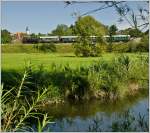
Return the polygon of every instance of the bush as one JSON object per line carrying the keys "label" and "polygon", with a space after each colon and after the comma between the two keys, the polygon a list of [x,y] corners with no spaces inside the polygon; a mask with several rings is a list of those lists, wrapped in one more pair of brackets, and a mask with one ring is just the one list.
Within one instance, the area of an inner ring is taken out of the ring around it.
{"label": "bush", "polygon": [[112,47],[112,51],[115,52],[127,52],[128,50],[128,44],[126,43],[113,43]]}
{"label": "bush", "polygon": [[101,49],[101,44],[97,43],[94,42],[91,38],[87,37],[82,37],[82,38],[81,40],[81,36],[80,38],[77,39],[79,39],[77,43],[74,43],[75,53],[76,56],[81,56],[88,57],[90,56],[95,57],[100,55],[102,50]]}
{"label": "bush", "polygon": [[144,35],[146,36],[143,36],[140,42],[137,46],[137,51],[144,52],[149,52],[149,39],[148,35]]}
{"label": "bush", "polygon": [[50,44],[44,43],[41,45],[36,45],[33,47],[41,51],[46,52],[56,52],[56,48],[55,44],[51,43]]}
{"label": "bush", "polygon": [[149,50],[149,46],[148,37],[143,37],[140,42],[135,42],[131,41],[126,43],[120,43],[114,44],[116,43],[113,44],[112,51],[117,52],[122,52],[120,53],[125,52],[148,52]]}
{"label": "bush", "polygon": [[1,40],[2,44],[11,43],[12,39],[11,34],[10,36],[10,32],[5,29],[3,30],[1,30]]}

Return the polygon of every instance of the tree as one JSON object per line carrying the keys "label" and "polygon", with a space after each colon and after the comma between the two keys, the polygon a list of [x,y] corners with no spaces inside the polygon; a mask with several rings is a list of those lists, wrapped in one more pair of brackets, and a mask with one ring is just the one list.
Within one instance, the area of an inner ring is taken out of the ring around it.
{"label": "tree", "polygon": [[55,28],[52,32],[52,35],[56,35],[60,36],[67,35],[72,35],[72,32],[71,27],[70,29],[67,25],[63,24],[59,24],[61,25],[57,25],[56,30]]}
{"label": "tree", "polygon": [[117,29],[116,25],[111,25],[109,28],[109,35],[115,35],[118,29]]}
{"label": "tree", "polygon": [[107,33],[107,29],[106,26],[101,23],[94,18],[95,17],[90,16],[86,16],[84,17],[79,17],[77,21],[75,23],[75,32],[77,35],[81,35],[85,36],[84,35],[88,36],[93,35],[93,36],[96,35],[105,35]]}
{"label": "tree", "polygon": [[132,37],[142,37],[143,33],[138,29],[133,29],[129,30],[129,33],[128,34]]}
{"label": "tree", "polygon": [[3,30],[1,30],[1,43],[3,44],[10,43],[12,40],[12,38],[9,31],[5,29]]}
{"label": "tree", "polygon": [[127,28],[127,29],[119,31],[120,34],[124,34],[129,35],[132,37],[142,37],[144,33],[139,30],[140,29],[137,29],[133,28],[135,29],[131,28]]}
{"label": "tree", "polygon": [[109,41],[108,50],[110,53],[112,50],[112,45],[113,39],[113,35],[115,35],[117,30],[118,30],[116,26],[117,25],[111,25],[109,28],[108,32],[109,36],[109,40],[107,41]]}
{"label": "tree", "polygon": [[[77,36],[78,36],[77,43],[74,44],[75,52],[76,55],[79,56],[77,55],[88,56],[97,56],[100,52],[99,48],[98,48],[99,46],[94,42],[98,41],[100,44],[103,40],[102,39],[102,35],[105,35],[107,31],[107,28],[102,24],[96,20],[91,16],[86,16],[84,17],[79,17],[77,21],[75,22],[74,31]],[[93,37],[96,36],[98,37]]]}
{"label": "tree", "polygon": [[39,32],[38,34],[39,38],[40,36],[44,36],[46,35]]}
{"label": "tree", "polygon": [[29,36],[32,38],[39,38],[37,37],[39,36],[34,33],[33,33]]}

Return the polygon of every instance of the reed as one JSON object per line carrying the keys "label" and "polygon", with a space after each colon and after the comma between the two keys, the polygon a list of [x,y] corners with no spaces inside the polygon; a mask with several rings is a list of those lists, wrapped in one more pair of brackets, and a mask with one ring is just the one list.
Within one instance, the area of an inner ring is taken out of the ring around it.
{"label": "reed", "polygon": [[31,129],[32,127],[27,126],[27,119],[34,117],[38,115],[37,119],[41,116],[39,115],[44,115],[43,123],[41,129],[40,127],[40,131],[50,120],[51,119],[48,119],[46,114],[38,113],[37,110],[38,104],[44,99],[46,92],[47,94],[47,90],[45,87],[41,93],[40,89],[37,94],[35,92],[34,95],[30,99],[26,97],[26,96],[23,92],[23,90],[25,87],[26,80],[28,79],[29,75],[28,69],[26,69],[24,73],[21,81],[18,87],[14,87],[11,89],[7,91],[7,90],[3,88],[3,84],[1,87],[1,105],[2,113],[1,117],[2,117],[1,125],[2,123],[1,128],[3,132],[11,131],[15,132],[16,131],[23,131],[27,128],[29,128]]}

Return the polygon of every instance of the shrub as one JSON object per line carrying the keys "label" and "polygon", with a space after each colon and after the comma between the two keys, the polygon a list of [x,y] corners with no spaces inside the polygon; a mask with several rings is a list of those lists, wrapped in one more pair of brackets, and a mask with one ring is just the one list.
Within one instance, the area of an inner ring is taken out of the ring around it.
{"label": "shrub", "polygon": [[4,29],[5,30],[1,30],[1,40],[2,44],[11,43],[12,39],[10,32],[8,30]]}
{"label": "shrub", "polygon": [[34,47],[39,50],[45,52],[56,52],[56,48],[55,44],[51,43],[50,44],[44,43],[41,45],[35,45]]}
{"label": "shrub", "polygon": [[92,40],[88,38],[89,39],[81,40],[77,43],[74,43],[75,54],[76,56],[80,56],[89,57],[89,56],[93,57],[100,56],[102,49],[101,48],[101,44],[97,44],[92,41]]}
{"label": "shrub", "polygon": [[147,44],[145,41],[147,40],[143,41],[143,39],[139,42],[135,42],[131,41],[126,43],[121,43],[113,44],[113,50],[111,51],[117,52],[121,52],[119,53],[126,52],[131,52],[129,53],[136,52],[148,52],[149,47],[148,49],[149,45],[147,41]]}
{"label": "shrub", "polygon": [[148,35],[144,35],[146,36],[143,36],[140,42],[141,43],[138,43],[137,47],[137,51],[144,52],[148,52],[149,50],[149,39]]}
{"label": "shrub", "polygon": [[129,50],[128,43],[116,43],[118,44],[114,43],[112,45],[112,51],[115,52],[120,52],[120,53],[124,52],[128,52],[129,51],[128,48]]}

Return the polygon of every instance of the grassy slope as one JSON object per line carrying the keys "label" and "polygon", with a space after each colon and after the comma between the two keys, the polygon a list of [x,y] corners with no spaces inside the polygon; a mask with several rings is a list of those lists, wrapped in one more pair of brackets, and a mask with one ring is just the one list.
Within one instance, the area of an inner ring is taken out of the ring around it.
{"label": "grassy slope", "polygon": [[[2,45],[1,49],[2,53],[39,53],[39,52],[38,50],[34,48],[34,44],[4,44],[6,45]],[[67,44],[66,42],[65,44],[61,43],[63,44],[58,44],[56,45],[56,49],[58,53],[68,53],[73,52],[73,48],[71,44]]]}

